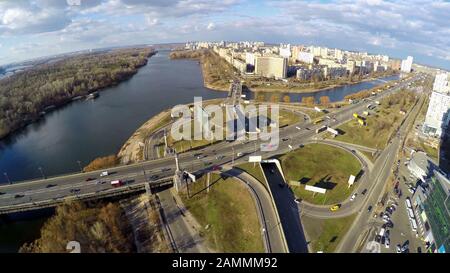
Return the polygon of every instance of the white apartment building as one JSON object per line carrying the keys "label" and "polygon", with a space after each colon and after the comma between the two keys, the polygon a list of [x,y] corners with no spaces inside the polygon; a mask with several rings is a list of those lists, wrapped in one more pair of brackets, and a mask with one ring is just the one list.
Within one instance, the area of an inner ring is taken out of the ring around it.
{"label": "white apartment building", "polygon": [[449,86],[450,74],[448,73],[440,73],[436,75],[435,80],[433,86],[433,91],[439,92],[442,93],[450,93],[450,84]]}
{"label": "white apartment building", "polygon": [[299,51],[297,58],[298,61],[303,62],[308,64],[312,64],[314,61],[314,56],[313,54],[308,52],[302,52],[304,51],[300,52]]}
{"label": "white apartment building", "polygon": [[[445,80],[443,78],[442,73],[436,76],[434,84],[434,89],[431,96],[425,120],[423,127],[423,133],[433,136],[438,137],[442,136],[443,132],[447,127],[449,123],[450,118],[450,114],[448,113],[450,109],[450,96],[449,91],[444,85]],[[442,92],[442,90],[447,90],[447,92]]]}
{"label": "white apartment building", "polygon": [[287,46],[281,45],[280,46],[279,51],[279,55],[284,58],[290,58],[291,56],[291,48],[290,44],[285,45]]}
{"label": "white apartment building", "polygon": [[401,67],[401,71],[406,73],[410,73],[412,68],[413,61],[413,57],[412,56],[408,56],[406,60],[402,60]]}

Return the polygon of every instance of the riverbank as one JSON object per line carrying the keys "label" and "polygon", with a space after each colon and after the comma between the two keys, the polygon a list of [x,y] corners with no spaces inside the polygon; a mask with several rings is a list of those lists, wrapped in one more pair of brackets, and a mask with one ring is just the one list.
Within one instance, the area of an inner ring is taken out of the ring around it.
{"label": "riverbank", "polygon": [[[145,159],[145,152],[144,150],[147,142],[152,134],[164,127],[168,125],[172,122],[171,113],[171,109],[167,109],[152,117],[138,128],[122,146],[117,154],[118,160],[121,164],[129,164],[141,161]],[[210,100],[203,101],[203,106],[211,104],[220,104],[222,101],[222,99],[212,99]],[[190,106],[193,104],[191,103],[185,105]],[[170,130],[168,130],[167,134],[170,134]]]}
{"label": "riverbank", "polygon": [[338,83],[334,84],[326,84],[326,82],[320,83],[322,85],[327,85],[324,87],[310,87],[299,89],[295,89],[295,87],[289,87],[289,83],[280,82],[276,82],[276,84],[272,86],[273,83],[270,83],[272,87],[262,87],[260,84],[256,87],[246,87],[251,91],[256,93],[260,92],[271,93],[293,93],[297,94],[312,93],[316,93],[331,90],[335,88],[339,88],[341,87],[355,85],[361,83],[373,81],[381,79],[388,77],[398,75],[394,73],[395,74],[382,75],[375,77],[370,77],[355,81],[344,80]]}
{"label": "riverbank", "polygon": [[[366,82],[397,75],[398,73],[394,71],[375,73],[368,77],[356,80],[352,79],[342,79],[330,80],[313,83],[301,83],[291,79],[286,82],[275,80],[266,79],[254,76],[244,76],[242,79],[245,88],[252,92],[268,92],[291,93],[310,93],[326,91],[335,88]],[[200,50],[179,50],[173,51],[169,54],[170,59],[191,59],[198,60],[202,68],[204,87],[219,91],[229,91],[229,84],[236,76],[237,70],[213,51],[206,49]]]}
{"label": "riverbank", "polygon": [[21,129],[41,119],[48,113],[84,97],[114,86],[129,79],[138,72],[138,69],[146,65],[149,58],[157,52],[150,48],[134,48],[132,49],[120,49],[98,53],[89,53],[75,56],[50,64],[41,65],[1,80],[0,91],[0,101],[4,101],[0,106],[0,139],[4,138]]}
{"label": "riverbank", "polygon": [[172,51],[169,56],[170,60],[185,59],[190,59],[197,60],[201,66],[202,77],[204,86],[207,88],[218,91],[229,91],[230,83],[233,78],[236,71],[234,67],[232,66],[222,58],[215,53],[209,50],[182,50]]}

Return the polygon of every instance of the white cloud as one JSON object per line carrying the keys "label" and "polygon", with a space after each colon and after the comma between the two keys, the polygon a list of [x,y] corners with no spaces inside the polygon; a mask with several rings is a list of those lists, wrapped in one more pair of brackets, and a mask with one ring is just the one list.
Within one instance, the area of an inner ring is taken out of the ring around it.
{"label": "white cloud", "polygon": [[212,22],[210,22],[207,26],[207,30],[214,30],[215,28],[215,24]]}

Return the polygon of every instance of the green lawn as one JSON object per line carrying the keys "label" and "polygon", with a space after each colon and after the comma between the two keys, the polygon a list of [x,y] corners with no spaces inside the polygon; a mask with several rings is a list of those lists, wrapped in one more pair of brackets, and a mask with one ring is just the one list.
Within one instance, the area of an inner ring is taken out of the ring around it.
{"label": "green lawn", "polygon": [[311,247],[314,252],[321,251],[325,253],[333,253],[339,243],[345,235],[347,231],[350,227],[355,218],[356,214],[353,215],[341,218],[329,219],[319,219],[306,216],[302,216],[302,223],[308,237],[310,241]]}
{"label": "green lawn", "polygon": [[[353,189],[348,187],[347,181],[350,175],[357,175],[361,169],[361,164],[351,153],[332,146],[321,144],[311,144],[281,156],[281,163],[288,182],[292,184],[292,188],[296,196],[306,201],[316,204],[327,205],[341,202],[349,196]],[[305,184],[324,188],[328,188],[326,194],[313,193],[304,189]],[[290,181],[300,181],[302,185],[294,185]]]}
{"label": "green lawn", "polygon": [[337,140],[348,142],[374,148],[383,149],[386,145],[392,133],[399,126],[405,115],[400,114],[400,110],[409,111],[415,100],[413,93],[406,91],[402,91],[386,98],[381,101],[381,105],[377,106],[377,112],[366,117],[366,126],[362,126],[354,119],[337,128],[344,133],[336,137]]}
{"label": "green lawn", "polygon": [[291,111],[285,110],[280,110],[279,113],[279,125],[280,127],[283,126],[291,125],[299,122],[300,121],[300,117],[296,114]]}
{"label": "green lawn", "polygon": [[190,191],[191,199],[184,195],[181,196],[187,208],[199,222],[202,227],[201,235],[206,236],[208,242],[212,248],[220,252],[264,252],[264,248],[261,231],[261,227],[258,218],[255,205],[249,192],[241,182],[231,178],[222,179],[218,174],[211,174],[211,185],[209,194],[206,191],[206,175],[190,186]]}
{"label": "green lawn", "polygon": [[267,187],[266,181],[263,174],[259,164],[249,163],[245,163],[241,164],[236,166],[236,167],[246,172],[255,178],[259,181],[266,187]]}

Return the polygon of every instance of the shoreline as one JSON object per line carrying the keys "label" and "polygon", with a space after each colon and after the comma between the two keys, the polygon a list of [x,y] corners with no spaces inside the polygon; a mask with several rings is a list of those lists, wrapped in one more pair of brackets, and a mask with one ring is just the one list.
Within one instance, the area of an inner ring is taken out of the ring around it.
{"label": "shoreline", "polygon": [[157,51],[152,51],[141,65],[136,65],[136,70],[124,75],[123,77],[117,81],[113,82],[109,85],[90,90],[85,90],[86,94],[76,96],[68,97],[58,103],[48,106],[40,111],[39,110],[39,114],[36,115],[27,120],[22,121],[14,128],[4,135],[0,135],[0,141],[8,141],[16,135],[26,130],[29,125],[35,124],[44,120],[46,115],[50,113],[55,111],[60,110],[72,103],[80,100],[88,98],[89,95],[95,93],[99,93],[105,90],[105,89],[117,86],[120,84],[129,80],[139,72],[140,68],[145,67],[148,63],[149,59],[157,53]]}
{"label": "shoreline", "polygon": [[[293,93],[298,94],[309,93],[313,93],[325,91],[336,88],[358,84],[360,83],[373,81],[385,78],[399,75],[399,73],[394,73],[394,74],[377,77],[373,77],[367,78],[354,82],[350,82],[339,84],[333,84],[325,87],[319,88],[292,89],[287,89],[279,88],[275,89],[267,88],[260,86],[253,88],[246,87],[248,91],[255,93],[261,92],[270,93]],[[215,91],[219,91],[228,92],[228,88],[216,85],[212,83],[207,82],[205,75],[207,69],[205,67],[202,57],[204,54],[200,52],[182,50],[180,51],[181,55],[174,57],[169,54],[169,58],[172,60],[180,60],[185,59],[198,61],[201,66],[201,70],[203,81],[204,87]],[[197,55],[192,56],[192,54],[200,54],[199,56]],[[245,82],[246,80],[245,78],[241,79]],[[212,54],[216,54],[214,51]],[[172,51],[172,53],[176,51]]]}

